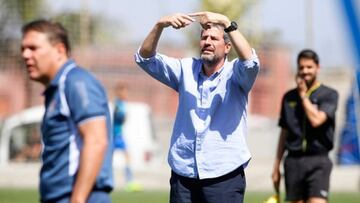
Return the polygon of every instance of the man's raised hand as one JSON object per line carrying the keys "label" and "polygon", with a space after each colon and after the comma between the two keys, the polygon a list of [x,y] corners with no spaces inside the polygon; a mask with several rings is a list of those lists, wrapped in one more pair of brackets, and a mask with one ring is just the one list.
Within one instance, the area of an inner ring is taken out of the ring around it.
{"label": "man's raised hand", "polygon": [[223,26],[225,28],[229,26],[231,22],[230,21],[227,17],[221,14],[205,11],[201,12],[197,12],[189,14],[190,17],[194,18],[198,18],[198,20],[201,26],[205,29],[207,29],[211,27],[211,24],[219,24]]}
{"label": "man's raised hand", "polygon": [[174,14],[162,17],[158,22],[163,28],[171,26],[176,29],[184,28],[185,27],[189,25],[196,20],[192,18],[192,17],[186,14],[179,13],[175,13],[177,14]]}

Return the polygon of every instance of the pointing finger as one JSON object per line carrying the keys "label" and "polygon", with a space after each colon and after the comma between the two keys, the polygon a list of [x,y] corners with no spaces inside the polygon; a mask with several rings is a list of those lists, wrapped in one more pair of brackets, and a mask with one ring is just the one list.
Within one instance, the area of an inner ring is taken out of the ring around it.
{"label": "pointing finger", "polygon": [[205,15],[205,12],[194,12],[196,13],[193,13],[187,14],[191,17],[196,17]]}
{"label": "pointing finger", "polygon": [[187,21],[194,22],[195,20],[195,19],[188,15],[182,15],[181,17],[184,19],[189,20]]}

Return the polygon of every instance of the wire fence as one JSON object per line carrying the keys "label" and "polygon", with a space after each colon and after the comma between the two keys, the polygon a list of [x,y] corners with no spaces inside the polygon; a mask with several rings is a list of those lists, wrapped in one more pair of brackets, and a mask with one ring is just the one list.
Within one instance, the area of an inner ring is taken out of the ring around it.
{"label": "wire fence", "polygon": [[[1,0],[0,5],[0,51],[0,79],[1,83],[0,92],[0,120],[27,107],[42,104],[41,92],[45,89],[39,84],[29,81],[20,56],[21,26],[25,23],[35,19],[42,18],[55,20],[60,22],[67,28],[72,48],[72,57],[77,61],[79,65],[91,70],[101,81],[108,92],[109,99],[113,99],[113,92],[114,88],[119,81],[129,83],[129,99],[132,101],[145,102],[151,105],[156,115],[163,116],[174,116],[176,109],[176,95],[168,88],[156,82],[137,68],[133,60],[133,56],[136,51],[138,45],[121,44],[117,41],[112,29],[120,24],[106,18],[99,14],[94,14],[84,7],[79,10],[73,10],[51,12],[51,7],[47,6],[45,1],[38,0],[24,1],[17,0],[13,1]],[[178,56],[184,55],[183,51],[172,48],[168,48],[169,52]]]}

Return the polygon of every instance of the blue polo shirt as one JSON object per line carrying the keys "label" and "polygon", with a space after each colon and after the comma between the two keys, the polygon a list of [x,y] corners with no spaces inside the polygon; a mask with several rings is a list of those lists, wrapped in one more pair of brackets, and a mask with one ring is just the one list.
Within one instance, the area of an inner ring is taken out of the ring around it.
{"label": "blue polo shirt", "polygon": [[69,60],[60,70],[45,91],[45,104],[46,110],[41,127],[43,146],[42,158],[43,164],[40,174],[40,193],[42,201],[47,201],[71,194],[75,181],[80,159],[80,153],[82,146],[82,139],[78,130],[77,126],[90,119],[94,119],[100,117],[105,117],[107,124],[109,145],[104,162],[93,189],[98,190],[111,191],[113,186],[112,167],[112,145],[111,122],[106,93],[104,89],[98,80],[86,70],[77,66],[74,61]]}

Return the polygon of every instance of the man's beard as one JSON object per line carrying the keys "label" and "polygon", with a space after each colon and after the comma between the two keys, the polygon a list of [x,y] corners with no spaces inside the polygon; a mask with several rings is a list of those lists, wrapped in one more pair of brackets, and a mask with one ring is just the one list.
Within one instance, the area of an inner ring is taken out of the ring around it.
{"label": "man's beard", "polygon": [[215,64],[217,61],[215,55],[201,54],[201,58],[205,64]]}
{"label": "man's beard", "polygon": [[305,80],[305,82],[308,88],[312,87],[312,84],[313,86],[316,80],[316,76],[313,77],[309,80]]}

